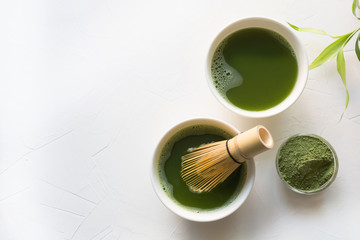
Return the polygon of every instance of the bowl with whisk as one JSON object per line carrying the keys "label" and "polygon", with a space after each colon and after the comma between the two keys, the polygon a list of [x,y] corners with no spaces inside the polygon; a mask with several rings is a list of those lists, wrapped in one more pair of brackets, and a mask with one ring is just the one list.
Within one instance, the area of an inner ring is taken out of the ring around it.
{"label": "bowl with whisk", "polygon": [[[225,122],[211,118],[195,118],[181,122],[173,127],[165,133],[158,143],[153,156],[151,168],[151,179],[154,190],[161,202],[170,210],[177,215],[185,219],[198,222],[207,222],[219,220],[235,212],[245,201],[250,193],[254,183],[255,175],[255,165],[252,159],[241,165],[238,171],[234,172],[224,183],[208,193],[199,193],[186,188],[188,187],[180,176],[181,162],[181,157],[183,153],[177,153],[181,148],[196,147],[195,145],[204,140],[216,136],[225,139],[231,138],[241,133],[235,127]],[[223,198],[227,195],[227,199],[221,199],[219,202],[219,198]],[[172,166],[171,160],[175,163]]]}

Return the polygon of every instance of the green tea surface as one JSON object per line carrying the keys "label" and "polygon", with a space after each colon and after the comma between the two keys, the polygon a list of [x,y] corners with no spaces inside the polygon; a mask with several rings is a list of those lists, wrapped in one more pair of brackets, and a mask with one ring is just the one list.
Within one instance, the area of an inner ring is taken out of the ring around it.
{"label": "green tea surface", "polygon": [[233,33],[222,41],[217,48],[212,59],[211,70],[212,75],[215,86],[221,95],[228,101],[239,108],[251,111],[259,111],[268,109],[277,105],[283,101],[291,92],[295,84],[298,72],[298,67],[295,54],[289,43],[279,34],[269,30],[261,28],[248,28]]}
{"label": "green tea surface", "polygon": [[224,140],[224,138],[220,136],[211,134],[205,134],[201,135],[193,135],[185,137],[176,142],[171,150],[170,156],[166,161],[164,165],[164,169],[166,180],[166,184],[170,185],[171,193],[168,192],[169,195],[182,205],[194,208],[203,209],[212,209],[220,207],[227,204],[240,190],[246,179],[247,173],[247,167],[246,163],[241,166],[225,181],[208,193],[196,193],[190,190],[181,177],[180,173],[181,169],[181,157],[186,154],[189,148],[197,147],[205,143],[209,143],[213,141],[217,141]]}

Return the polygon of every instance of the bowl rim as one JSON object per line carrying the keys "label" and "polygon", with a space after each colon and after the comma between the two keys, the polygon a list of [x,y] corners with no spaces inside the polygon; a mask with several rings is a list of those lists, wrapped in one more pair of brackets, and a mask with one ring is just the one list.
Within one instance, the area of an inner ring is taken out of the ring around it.
{"label": "bowl rim", "polygon": [[[221,104],[230,110],[242,116],[253,118],[263,118],[273,116],[284,111],[294,104],[297,101],[304,89],[308,78],[308,57],[305,48],[294,30],[289,25],[274,19],[275,18],[264,16],[253,16],[242,18],[224,27],[214,38],[208,50],[206,60],[206,77],[208,86],[215,97]],[[240,30],[252,27],[256,27],[265,28],[276,32],[285,38],[293,48],[297,57],[298,67],[298,75],[296,83],[291,92],[282,102],[271,108],[259,111],[250,111],[237,107],[221,96],[213,84],[213,80],[211,74],[211,63],[214,52],[220,42],[228,36],[233,33]]]}
{"label": "bowl rim", "polygon": [[[312,195],[320,192],[328,188],[334,181],[337,175],[339,166],[338,159],[338,157],[332,145],[326,140],[322,137],[316,134],[310,133],[299,133],[291,136],[284,141],[280,146],[277,152],[276,157],[276,168],[278,175],[282,181],[288,188],[297,193],[307,195]],[[281,149],[288,141],[294,138],[300,136],[308,136],[319,139],[321,141],[330,149],[333,155],[334,163],[334,171],[330,179],[317,189],[310,190],[306,190],[298,189],[286,182],[281,173],[279,169],[279,157]]]}
{"label": "bowl rim", "polygon": [[245,182],[238,194],[230,203],[222,207],[198,212],[188,207],[182,205],[169,197],[162,188],[159,180],[158,169],[158,161],[159,155],[167,141],[176,133],[180,130],[190,126],[199,125],[208,125],[217,127],[233,135],[240,133],[235,127],[223,121],[213,118],[193,118],[180,122],[172,127],[165,133],[156,146],[156,148],[153,155],[151,167],[151,180],[153,188],[160,201],[171,211],[177,215],[185,219],[196,222],[209,222],[218,220],[227,217],[238,209],[247,199],[253,187],[255,179],[255,165],[254,161],[248,161],[247,177]]}

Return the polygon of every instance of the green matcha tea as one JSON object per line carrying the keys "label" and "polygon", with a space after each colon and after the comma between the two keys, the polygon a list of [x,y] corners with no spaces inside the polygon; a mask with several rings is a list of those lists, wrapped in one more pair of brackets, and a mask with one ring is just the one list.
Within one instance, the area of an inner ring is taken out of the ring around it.
{"label": "green matcha tea", "polygon": [[215,141],[220,141],[231,137],[230,135],[219,129],[209,126],[200,125],[187,128],[177,133],[167,144],[164,149],[160,160],[159,177],[164,190],[168,196],[180,204],[187,207],[202,210],[209,210],[225,206],[231,202],[238,195],[246,180],[247,174],[247,164],[243,164],[225,181],[211,191],[206,193],[197,193],[190,190],[181,177],[180,173],[181,169],[181,157],[186,154],[189,149],[208,143]]}
{"label": "green matcha tea", "polygon": [[211,66],[211,72],[214,84],[220,94],[228,101],[234,105],[242,109],[252,111],[262,111],[274,107],[283,101],[291,92],[295,85],[298,73],[298,65],[294,51],[286,39],[277,33],[267,29],[259,28],[247,28],[236,32],[230,35],[221,42],[217,48],[213,56]]}
{"label": "green matcha tea", "polygon": [[290,138],[283,144],[279,150],[277,158],[278,171],[285,182],[287,182],[292,187],[302,191],[314,191],[321,188],[324,184],[328,183],[335,173],[335,165],[336,163],[335,156],[331,148],[322,140],[318,137],[309,135],[298,135]]}

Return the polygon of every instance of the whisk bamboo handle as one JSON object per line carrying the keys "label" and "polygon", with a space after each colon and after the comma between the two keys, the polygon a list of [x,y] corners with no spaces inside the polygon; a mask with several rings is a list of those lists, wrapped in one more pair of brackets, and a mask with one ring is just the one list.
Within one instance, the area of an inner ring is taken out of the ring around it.
{"label": "whisk bamboo handle", "polygon": [[242,133],[229,140],[227,146],[229,153],[236,161],[240,163],[250,159],[256,155],[267,150],[272,148],[274,144],[273,138],[268,130],[262,125],[259,125]]}

